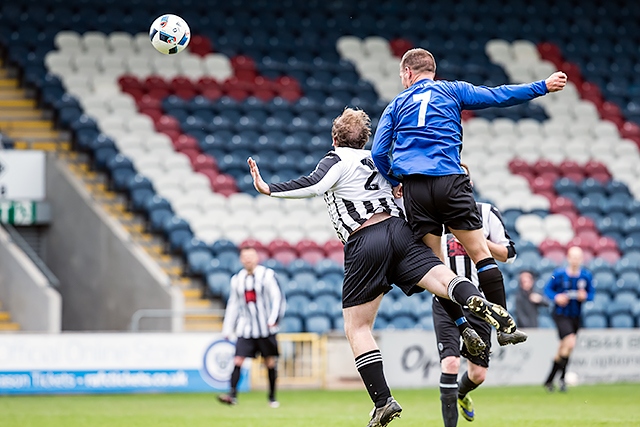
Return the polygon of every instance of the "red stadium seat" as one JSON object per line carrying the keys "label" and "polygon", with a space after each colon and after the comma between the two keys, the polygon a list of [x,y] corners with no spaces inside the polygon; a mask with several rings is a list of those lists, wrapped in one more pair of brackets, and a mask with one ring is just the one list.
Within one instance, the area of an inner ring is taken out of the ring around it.
{"label": "red stadium seat", "polygon": [[206,176],[210,181],[212,188],[213,188],[215,182],[217,177],[220,173],[216,170],[210,169],[204,169],[196,171]]}
{"label": "red stadium seat", "polygon": [[118,79],[118,83],[123,90],[127,88],[131,88],[142,89],[143,85],[137,77],[132,75],[125,75],[127,74],[120,76]]}
{"label": "red stadium seat", "polygon": [[546,177],[542,176],[537,176],[534,180],[532,184],[532,190],[536,193],[555,194],[554,185],[555,179],[550,179]]}
{"label": "red stadium seat", "polygon": [[309,240],[301,240],[295,247],[300,257],[311,264],[315,264],[326,257],[326,254],[323,248],[316,242]]}
{"label": "red stadium seat", "polygon": [[618,262],[620,258],[620,254],[618,250],[616,249],[602,249],[598,251],[597,251],[595,255],[600,258],[604,259],[608,264],[614,265]]}
{"label": "red stadium seat", "polygon": [[571,199],[560,196],[555,199],[556,200],[551,201],[550,207],[549,209],[551,213],[562,214],[566,212],[575,212],[576,210],[575,206]]}
{"label": "red stadium seat", "polygon": [[569,80],[579,87],[582,84],[583,80],[579,65],[569,61],[563,63],[561,68],[566,74]]}
{"label": "red stadium seat", "polygon": [[584,216],[580,216],[573,225],[575,233],[579,234],[584,231],[596,232],[596,227],[594,221],[589,217]]}
{"label": "red stadium seat", "polygon": [[171,140],[174,145],[175,143],[175,142],[182,134],[180,130],[174,130],[168,129],[162,132],[167,135]]}
{"label": "red stadium seat", "polygon": [[598,252],[602,250],[613,250],[618,251],[618,246],[617,242],[613,238],[605,236],[599,238],[597,244],[596,248]]}
{"label": "red stadium seat", "polygon": [[180,131],[180,125],[177,119],[172,116],[164,115],[158,119],[158,120],[155,124],[156,129],[158,132],[175,131]]}
{"label": "red stadium seat", "polygon": [[584,168],[576,162],[572,160],[563,160],[559,165],[559,169],[562,176],[566,176],[569,174],[584,175]]}
{"label": "red stadium seat", "polygon": [[270,258],[270,253],[266,246],[261,242],[255,239],[249,239],[245,240],[238,245],[239,248],[246,247],[251,247],[255,249],[259,256],[260,262],[262,262]]}
{"label": "red stadium seat", "polygon": [[206,170],[210,170],[217,171],[218,167],[217,162],[215,158],[207,154],[200,154],[195,160],[193,164],[195,171],[201,172]]}
{"label": "red stadium seat", "polygon": [[521,159],[515,158],[509,162],[509,171],[516,175],[521,175],[527,173],[532,175],[534,174],[533,170],[529,164],[525,161]]}
{"label": "red stadium seat", "polygon": [[196,55],[200,56],[204,56],[208,54],[213,52],[213,48],[210,39],[204,36],[200,35],[192,35],[188,48],[190,52]]}
{"label": "red stadium seat", "polygon": [[137,100],[136,101],[137,107],[141,110],[146,108],[161,109],[162,107],[162,103],[159,99],[146,95],[141,98]]}
{"label": "red stadium seat", "polygon": [[154,122],[155,123],[156,122],[164,115],[162,110],[161,109],[149,108],[142,108],[138,111],[141,113],[149,116]]}
{"label": "red stadium seat", "polygon": [[280,239],[274,239],[267,247],[267,248],[272,258],[276,259],[284,264],[288,264],[298,257],[298,254],[294,247],[291,246],[286,240]]}
{"label": "red stadium seat", "polygon": [[413,43],[406,39],[402,38],[398,38],[390,41],[389,43],[392,54],[397,57],[401,57],[407,51],[413,47]]}
{"label": "red stadium seat", "polygon": [[225,195],[226,196],[238,192],[237,185],[234,178],[232,176],[225,174],[217,174],[214,178],[212,182],[212,187],[214,191]]}
{"label": "red stadium seat", "polygon": [[561,51],[558,46],[553,43],[547,42],[543,42],[536,45],[542,59],[552,62],[556,67],[560,68],[562,64],[562,60],[563,56]]}
{"label": "red stadium seat", "polygon": [[147,94],[150,96],[161,100],[165,98],[171,94],[171,92],[168,88],[164,87],[153,87],[155,88],[151,88],[147,89]]}
{"label": "red stadium seat", "polygon": [[543,256],[546,256],[546,253],[550,251],[556,250],[565,251],[565,248],[562,244],[555,240],[551,239],[546,239],[540,243],[539,248],[539,249]]}
{"label": "red stadium seat", "polygon": [[149,91],[153,89],[165,89],[170,92],[169,84],[162,77],[155,75],[151,75],[144,80],[143,84],[144,88],[145,88]]}
{"label": "red stadium seat", "polygon": [[231,65],[234,70],[243,69],[250,69],[255,70],[256,68],[255,61],[251,57],[243,55],[238,55],[230,59]]}
{"label": "red stadium seat", "polygon": [[257,88],[257,89],[253,91],[253,96],[265,102],[269,101],[275,97],[275,93],[274,92],[270,90],[265,88],[263,89]]}
{"label": "red stadium seat", "polygon": [[577,183],[579,183],[583,181],[585,177],[583,173],[565,173],[564,176],[565,177]]}
{"label": "red stadium seat", "polygon": [[609,172],[606,166],[602,162],[591,160],[585,164],[584,169],[585,174],[589,176],[600,175],[609,175]]}
{"label": "red stadium seat", "polygon": [[218,87],[209,87],[211,88],[207,88],[201,89],[201,95],[210,100],[215,100],[220,98],[223,94],[222,90]]}
{"label": "red stadium seat", "polygon": [[532,169],[537,175],[541,175],[546,173],[555,174],[556,176],[560,175],[560,171],[558,170],[557,166],[548,160],[544,159],[540,159],[532,165]]}
{"label": "red stadium seat", "polygon": [[631,122],[625,122],[621,130],[621,136],[624,138],[640,137],[640,127],[638,124]]}
{"label": "red stadium seat", "polygon": [[566,251],[563,249],[549,249],[544,255],[544,257],[549,259],[555,263],[560,264],[564,262],[566,255]]}
{"label": "red stadium seat", "polygon": [[176,139],[178,140],[173,141],[174,148],[178,151],[182,151],[186,149],[191,149],[199,151],[198,141],[192,136],[183,134]]}
{"label": "red stadium seat", "polygon": [[195,161],[196,158],[201,154],[199,150],[190,148],[184,148],[186,149],[179,150],[179,152],[186,155],[189,159],[192,165]]}

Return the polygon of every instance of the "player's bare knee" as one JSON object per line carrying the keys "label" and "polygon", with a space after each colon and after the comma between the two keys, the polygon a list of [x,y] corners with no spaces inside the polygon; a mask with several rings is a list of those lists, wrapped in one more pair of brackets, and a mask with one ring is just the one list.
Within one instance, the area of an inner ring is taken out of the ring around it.
{"label": "player's bare knee", "polygon": [[444,358],[441,362],[441,368],[443,373],[453,374],[457,374],[459,372],[460,364],[460,358],[453,356],[449,356]]}
{"label": "player's bare knee", "polygon": [[469,363],[468,376],[471,381],[475,384],[480,385],[485,381],[486,377],[487,369],[483,367]]}

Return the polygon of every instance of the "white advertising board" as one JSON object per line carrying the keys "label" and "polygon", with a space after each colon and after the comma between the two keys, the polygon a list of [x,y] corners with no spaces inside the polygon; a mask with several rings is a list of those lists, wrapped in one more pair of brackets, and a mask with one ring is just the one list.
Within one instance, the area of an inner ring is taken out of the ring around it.
{"label": "white advertising board", "polygon": [[[220,334],[172,334],[168,333],[130,334],[91,334],[30,335],[25,334],[7,335],[0,340],[0,394],[102,393],[151,392],[197,392],[226,390],[233,367],[234,343],[224,340]],[[248,387],[248,374],[244,371],[238,388],[245,391]]]}
{"label": "white advertising board", "polygon": [[[579,383],[598,383],[628,381],[640,381],[640,329],[621,330],[617,329],[589,330],[583,329],[579,332],[577,345],[571,357],[568,370],[576,373]],[[404,388],[438,387],[440,375],[440,364],[435,335],[432,331],[381,331],[378,341],[384,360],[384,365],[388,383],[391,387]],[[542,385],[552,365],[552,361],[558,347],[559,340],[555,329],[528,330],[529,339],[523,344],[500,347],[494,337],[490,366],[485,385]],[[460,372],[464,372],[466,368],[463,361]]]}
{"label": "white advertising board", "polygon": [[41,201],[45,199],[45,154],[43,151],[21,150],[0,150],[0,200],[4,199],[9,200],[18,200]]}

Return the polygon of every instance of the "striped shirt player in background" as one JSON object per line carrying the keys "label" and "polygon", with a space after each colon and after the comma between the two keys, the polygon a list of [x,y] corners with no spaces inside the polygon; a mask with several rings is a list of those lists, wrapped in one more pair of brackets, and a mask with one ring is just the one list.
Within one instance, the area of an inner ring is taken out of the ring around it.
{"label": "striped shirt player in background", "polygon": [[[390,181],[397,196],[402,189],[408,219],[417,238],[421,239],[442,259],[441,239],[443,226],[447,227],[463,245],[476,266],[481,287],[488,300],[506,308],[506,298],[502,275],[487,245],[469,180],[460,166],[460,155],[462,148],[462,134],[461,111],[516,105],[564,88],[568,77],[563,72],[556,72],[545,80],[519,85],[505,85],[493,88],[472,85],[466,82],[435,80],[436,64],[432,54],[420,47],[406,51],[400,62],[400,78],[405,89],[386,108],[379,121],[372,148],[372,157],[381,174]],[[445,302],[445,308],[453,318],[461,314],[459,308]],[[517,331],[512,337],[512,343],[523,342],[527,334]],[[460,325],[461,332],[467,325]]]}
{"label": "striped shirt player in background", "polygon": [[558,351],[554,358],[554,363],[544,386],[549,391],[554,391],[554,380],[556,375],[560,370],[560,391],[566,391],[565,375],[570,356],[575,346],[577,335],[581,322],[581,307],[583,302],[593,300],[595,290],[592,283],[592,274],[582,266],[584,256],[581,247],[573,246],[567,250],[567,266],[555,270],[545,287],[545,294],[554,304],[552,316],[556,324],[560,341]]}
{"label": "striped shirt player in background", "polygon": [[[439,298],[433,297],[433,313],[434,327],[441,364],[440,394],[444,427],[456,427],[458,418],[457,400],[461,415],[469,421],[473,421],[475,417],[473,402],[468,393],[480,386],[485,380],[490,358],[491,328],[487,323],[481,322],[472,316],[467,320],[487,345],[481,354],[471,354],[464,344],[460,348],[460,334],[456,324],[462,323],[459,319],[454,322],[443,307]],[[491,204],[478,202],[477,206],[481,217],[483,234],[493,257],[502,262],[512,263],[516,257],[516,249],[505,228],[499,211]],[[452,233],[446,233],[443,240],[443,252],[445,265],[449,266],[453,272],[469,279],[474,285],[479,286],[477,270],[466,251]],[[468,368],[458,384],[457,378],[460,366],[460,355],[468,360]],[[503,340],[504,335],[498,334],[499,344],[504,345],[510,343]],[[460,164],[468,176],[470,171],[465,164]]]}
{"label": "striped shirt player in background", "polygon": [[278,283],[275,271],[259,264],[259,255],[254,247],[240,247],[240,260],[244,268],[231,278],[229,295],[223,325],[223,334],[227,339],[233,335],[237,336],[236,350],[234,360],[234,368],[230,382],[230,393],[218,396],[219,401],[226,404],[233,405],[237,404],[237,387],[240,377],[241,367],[246,357],[253,358],[260,354],[264,359],[268,374],[269,390],[269,405],[274,408],[278,407],[280,403],[276,400],[277,358],[279,354],[276,337],[278,330],[278,323],[284,314],[285,308],[285,299]]}
{"label": "striped shirt player in background", "polygon": [[[265,184],[254,159],[248,160],[255,187],[260,193],[280,198],[305,198],[323,195],[329,214],[339,237],[345,245],[345,271],[342,294],[343,314],[345,332],[355,358],[355,364],[374,404],[368,427],[384,427],[393,419],[399,416],[402,409],[392,396],[383,373],[382,356],[372,334],[373,324],[384,294],[395,284],[408,295],[427,290],[443,298],[479,307],[475,314],[509,332],[515,325],[512,318],[504,309],[485,300],[477,289],[468,279],[454,275],[430,249],[414,236],[399,207],[395,204],[390,184],[379,175],[371,159],[370,152],[363,149],[370,136],[370,120],[365,112],[348,108],[333,121],[332,134],[334,150],[324,156],[310,175],[282,183]],[[476,333],[478,345],[485,345]]]}

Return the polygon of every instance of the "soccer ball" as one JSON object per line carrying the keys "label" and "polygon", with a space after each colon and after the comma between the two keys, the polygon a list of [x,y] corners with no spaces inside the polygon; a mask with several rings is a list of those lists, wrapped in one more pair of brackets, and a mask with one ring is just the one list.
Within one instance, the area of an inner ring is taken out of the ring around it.
{"label": "soccer ball", "polygon": [[190,41],[191,35],[189,27],[185,21],[179,16],[171,14],[166,14],[157,18],[151,25],[149,34],[152,45],[155,49],[164,54],[175,54],[180,52],[186,48]]}
{"label": "soccer ball", "polygon": [[579,381],[579,377],[577,373],[570,371],[565,373],[565,380],[566,384],[570,386],[574,386],[578,385]]}

